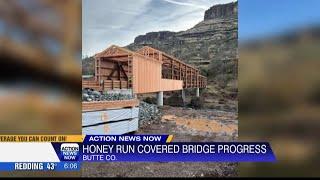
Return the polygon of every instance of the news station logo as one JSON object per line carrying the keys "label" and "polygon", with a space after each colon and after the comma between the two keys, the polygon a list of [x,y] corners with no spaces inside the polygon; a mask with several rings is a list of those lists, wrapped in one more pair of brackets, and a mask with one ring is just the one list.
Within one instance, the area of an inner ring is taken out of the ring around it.
{"label": "news station logo", "polygon": [[65,143],[61,144],[60,150],[62,159],[60,160],[65,161],[77,161],[79,157],[79,145],[76,143]]}

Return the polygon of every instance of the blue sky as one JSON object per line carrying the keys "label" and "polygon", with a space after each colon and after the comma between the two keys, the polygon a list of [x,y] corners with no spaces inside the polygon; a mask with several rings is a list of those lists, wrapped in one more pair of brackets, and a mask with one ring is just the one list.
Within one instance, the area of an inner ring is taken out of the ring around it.
{"label": "blue sky", "polygon": [[251,39],[255,39],[263,37],[270,36],[287,31],[288,30],[311,25],[316,24],[320,24],[320,0],[239,0],[239,41],[245,41]]}
{"label": "blue sky", "polygon": [[187,30],[203,20],[205,10],[216,4],[223,4],[234,1],[236,0],[82,0],[82,55],[88,55],[90,56],[105,49],[113,44],[123,46],[131,44],[136,36],[144,34],[148,32],[168,30],[171,31],[178,31]]}

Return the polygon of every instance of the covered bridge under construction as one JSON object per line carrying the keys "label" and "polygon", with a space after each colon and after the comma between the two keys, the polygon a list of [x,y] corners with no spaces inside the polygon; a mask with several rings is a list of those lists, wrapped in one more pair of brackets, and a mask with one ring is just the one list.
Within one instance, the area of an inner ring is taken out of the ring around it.
{"label": "covered bridge under construction", "polygon": [[146,46],[135,52],[118,46],[112,45],[112,46],[94,56],[95,62],[95,76],[91,79],[83,79],[82,84],[83,88],[91,88],[101,92],[110,89],[132,89],[134,94],[153,93],[158,93],[158,104],[160,105],[164,104],[162,100],[164,91],[172,91],[181,90],[189,88],[196,88],[197,96],[199,96],[199,88],[205,88],[207,84],[207,79],[200,74],[200,70],[192,66],[187,64],[176,58],[156,49]]}

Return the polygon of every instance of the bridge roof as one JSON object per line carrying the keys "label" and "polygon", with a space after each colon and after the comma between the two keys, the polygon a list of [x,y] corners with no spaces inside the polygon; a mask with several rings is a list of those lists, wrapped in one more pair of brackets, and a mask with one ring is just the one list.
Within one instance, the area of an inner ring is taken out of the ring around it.
{"label": "bridge roof", "polygon": [[184,65],[188,67],[193,69],[194,70],[199,71],[199,69],[191,65],[186,63],[181,60],[170,55],[162,51],[156,49],[149,46],[145,46],[143,47],[137,51],[139,53],[145,55],[149,52],[150,53],[151,51],[151,55],[153,53],[159,54],[160,58],[161,59],[163,60],[165,58],[169,59]]}

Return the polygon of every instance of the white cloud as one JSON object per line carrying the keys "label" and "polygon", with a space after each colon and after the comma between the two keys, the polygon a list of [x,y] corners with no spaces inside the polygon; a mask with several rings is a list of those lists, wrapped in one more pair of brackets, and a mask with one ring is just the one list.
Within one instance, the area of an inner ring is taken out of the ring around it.
{"label": "white cloud", "polygon": [[200,8],[205,10],[209,7],[202,5],[200,5],[192,3],[184,2],[186,1],[182,2],[173,0],[163,0],[169,3],[180,5],[185,6],[189,6],[197,8]]}
{"label": "white cloud", "polygon": [[82,0],[82,49],[83,55],[92,55],[103,50],[113,44],[121,46],[125,46],[133,42],[135,37],[142,34],[153,31],[161,31],[165,30],[172,31],[178,31],[187,30],[203,20],[204,12],[207,9],[216,4],[221,4],[235,1],[233,0],[187,0],[183,1],[179,0],[116,0]]}

